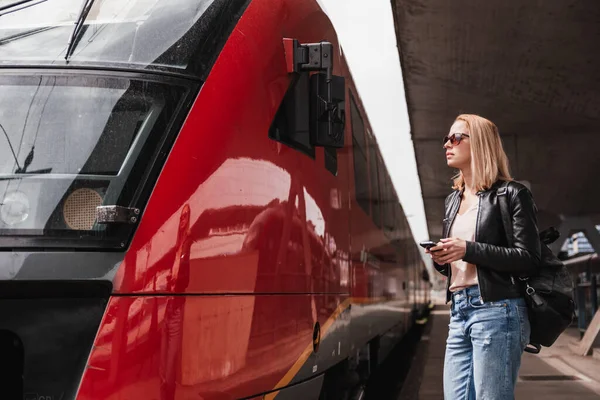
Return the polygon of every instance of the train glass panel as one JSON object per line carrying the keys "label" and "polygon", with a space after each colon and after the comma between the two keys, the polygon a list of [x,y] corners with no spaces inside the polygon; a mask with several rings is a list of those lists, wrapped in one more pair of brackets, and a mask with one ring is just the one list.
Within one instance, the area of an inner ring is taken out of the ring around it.
{"label": "train glass panel", "polygon": [[368,165],[367,164],[367,146],[363,120],[357,107],[355,97],[351,94],[350,108],[352,136],[353,162],[355,197],[358,204],[364,211],[365,213],[370,214]]}
{"label": "train glass panel", "polygon": [[91,75],[66,76],[48,75],[21,75],[1,74],[0,80],[0,155],[0,244],[9,242],[18,247],[33,246],[36,240],[53,240],[54,245],[105,247],[120,246],[128,240],[134,223],[116,226],[96,223],[96,207],[105,205],[129,207],[142,205],[136,199],[144,177],[187,90],[180,86],[123,77]]}
{"label": "train glass panel", "polygon": [[[0,33],[0,65],[41,65],[71,67],[83,66],[112,67],[169,71],[205,77],[216,57],[216,50],[225,40],[229,31],[247,4],[247,0],[113,0],[92,1],[90,9],[84,9],[90,2],[82,0],[54,0],[34,3],[28,7],[1,16]],[[75,36],[77,22],[81,23]]]}
{"label": "train glass panel", "polygon": [[371,189],[370,193],[371,211],[371,217],[373,222],[378,229],[381,225],[380,188],[378,174],[378,150],[377,145],[372,134],[367,129],[367,146],[369,149],[368,161],[369,159],[369,180]]}

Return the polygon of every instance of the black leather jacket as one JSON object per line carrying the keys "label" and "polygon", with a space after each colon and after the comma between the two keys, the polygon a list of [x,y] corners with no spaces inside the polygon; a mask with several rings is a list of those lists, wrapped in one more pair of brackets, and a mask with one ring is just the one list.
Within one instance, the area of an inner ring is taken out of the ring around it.
{"label": "black leather jacket", "polygon": [[[535,272],[540,263],[541,251],[536,214],[537,210],[530,191],[523,185],[514,181],[510,182],[507,187],[508,203],[511,209],[513,228],[513,247],[507,247],[507,241],[502,222],[497,190],[504,182],[498,181],[490,189],[477,193],[479,202],[474,241],[467,241],[464,261],[476,265],[480,291],[483,301],[498,301],[504,299],[522,297],[522,292],[517,277],[529,275]],[[443,237],[447,238],[461,203],[462,193],[455,190],[445,200],[445,216],[443,222]],[[447,303],[452,298],[449,289],[451,277],[450,264],[440,265],[433,263],[437,270],[448,277],[446,289],[447,293]]]}

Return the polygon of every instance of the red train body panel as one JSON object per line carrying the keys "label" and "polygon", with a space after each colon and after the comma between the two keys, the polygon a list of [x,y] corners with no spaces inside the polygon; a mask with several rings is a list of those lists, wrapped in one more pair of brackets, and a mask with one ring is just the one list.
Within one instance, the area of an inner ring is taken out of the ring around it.
{"label": "red train body panel", "polygon": [[[315,1],[275,0],[252,0],[242,10],[233,30],[221,39],[224,44],[201,85],[154,184],[134,234],[111,278],[111,291],[76,386],[76,399],[185,399],[298,398],[300,387],[309,398],[323,390],[330,371],[360,363],[366,348],[379,354],[369,362],[379,362],[414,321],[415,313],[426,303],[426,287],[421,275],[424,268],[369,125],[331,23]],[[314,157],[271,138],[268,133],[293,80],[284,45],[284,38],[295,38],[301,43],[331,42],[335,51],[333,75],[345,77],[346,103],[345,146],[335,151],[335,174],[327,168],[331,151],[315,146]],[[73,66],[60,66],[67,75]]]}

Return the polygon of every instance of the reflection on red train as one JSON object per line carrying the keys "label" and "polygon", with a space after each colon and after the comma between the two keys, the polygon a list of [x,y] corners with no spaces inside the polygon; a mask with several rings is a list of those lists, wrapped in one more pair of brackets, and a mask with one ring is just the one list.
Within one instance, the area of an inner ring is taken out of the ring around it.
{"label": "reflection on red train", "polygon": [[[378,147],[333,28],[316,0],[202,0],[153,1],[136,0],[125,6],[115,1],[94,2],[79,22],[85,27],[65,59],[56,36],[25,37],[31,46],[8,47],[7,57],[16,66],[9,73],[22,76],[20,65],[34,66],[51,81],[24,80],[23,85],[35,84],[51,103],[61,87],[107,88],[119,91],[106,116],[89,125],[98,127],[80,165],[58,167],[51,154],[37,156],[31,167],[55,169],[36,176],[0,170],[8,182],[34,183],[54,188],[65,179],[52,210],[45,212],[37,198],[26,191],[33,217],[23,219],[24,240],[4,226],[0,244],[17,243],[25,255],[12,258],[15,270],[38,277],[41,263],[57,263],[52,282],[89,285],[107,282],[109,292],[62,294],[69,311],[80,296],[101,299],[103,312],[89,325],[90,337],[73,345],[72,374],[51,386],[41,373],[27,369],[36,362],[25,343],[23,392],[86,399],[130,399],[344,398],[361,392],[368,375],[408,331],[428,301],[428,283],[422,279],[424,267]],[[65,23],[80,11],[74,2],[48,17],[43,3],[9,14],[13,30],[25,23],[57,26],[52,35],[69,37],[73,26]],[[321,51],[321,68],[293,70],[301,49]],[[317,79],[336,87],[336,96],[323,100]],[[316,119],[313,115],[319,100],[333,106]],[[45,125],[52,107],[31,116]],[[27,342],[24,325],[6,326]],[[28,49],[44,40],[49,43],[33,57]],[[326,72],[326,51],[333,51],[333,70]],[[45,245],[62,249],[44,252],[37,245],[55,234]],[[320,44],[290,51],[289,38],[301,45]],[[47,358],[66,344],[45,347]],[[68,311],[74,327],[80,314]],[[70,135],[68,126],[55,135]],[[60,144],[82,139],[60,138]],[[69,339],[68,324],[60,334]],[[80,104],[93,95],[77,97]],[[40,364],[50,369],[52,360]]]}

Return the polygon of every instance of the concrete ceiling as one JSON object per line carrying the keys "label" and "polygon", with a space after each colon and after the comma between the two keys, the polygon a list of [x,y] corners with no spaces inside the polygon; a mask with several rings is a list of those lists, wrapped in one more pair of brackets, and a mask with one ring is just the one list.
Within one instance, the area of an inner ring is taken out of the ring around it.
{"label": "concrete ceiling", "polygon": [[600,214],[600,0],[533,0],[523,1],[489,0],[483,1],[451,0],[391,0],[392,4],[412,132],[430,235],[433,239],[440,238],[444,199],[450,191],[450,179],[455,172],[446,166],[441,140],[459,113],[475,113],[494,121],[499,128],[511,165],[512,174],[516,179],[529,181],[538,207],[541,228],[559,223],[559,215],[576,216]]}

